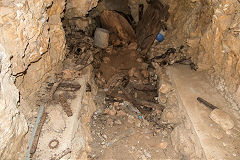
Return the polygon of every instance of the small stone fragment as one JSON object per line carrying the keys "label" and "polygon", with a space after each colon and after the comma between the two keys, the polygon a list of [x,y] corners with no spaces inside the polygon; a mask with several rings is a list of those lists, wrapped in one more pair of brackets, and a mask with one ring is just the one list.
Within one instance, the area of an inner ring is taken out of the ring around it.
{"label": "small stone fragment", "polygon": [[144,150],[144,155],[149,158],[151,158],[151,154],[146,150]]}
{"label": "small stone fragment", "polygon": [[111,127],[113,127],[113,120],[110,118],[108,118],[107,121],[107,125]]}
{"label": "small stone fragment", "polygon": [[112,104],[116,107],[119,106],[119,102],[114,102],[114,104]]}
{"label": "small stone fragment", "polygon": [[135,69],[134,67],[130,69],[128,73],[130,77],[133,77],[135,72],[136,72],[136,67]]}
{"label": "small stone fragment", "polygon": [[166,149],[168,145],[168,143],[166,142],[161,142],[159,145],[161,149]]}
{"label": "small stone fragment", "polygon": [[110,62],[110,58],[108,57],[104,57],[103,60],[104,63],[109,63]]}
{"label": "small stone fragment", "polygon": [[130,124],[134,123],[134,117],[130,115],[128,115],[128,121]]}
{"label": "small stone fragment", "polygon": [[210,113],[209,117],[216,123],[222,127],[225,131],[233,128],[234,126],[234,122],[231,118],[230,115],[229,115],[225,112],[219,109],[215,109]]}
{"label": "small stone fragment", "polygon": [[149,122],[148,121],[144,119],[143,122],[143,126],[149,126]]}
{"label": "small stone fragment", "polygon": [[135,123],[135,127],[136,126],[140,128],[141,126],[141,121],[138,119],[136,119]]}
{"label": "small stone fragment", "polygon": [[136,50],[137,48],[137,43],[135,42],[133,42],[129,44],[128,47],[129,50]]}
{"label": "small stone fragment", "polygon": [[119,110],[118,112],[117,110],[117,115],[120,116],[125,116],[126,114],[123,110]]}
{"label": "small stone fragment", "polygon": [[123,123],[119,120],[117,120],[116,119],[115,124],[120,125]]}
{"label": "small stone fragment", "polygon": [[165,81],[163,81],[160,86],[159,91],[161,93],[165,94],[169,92],[173,89],[170,83]]}
{"label": "small stone fragment", "polygon": [[116,115],[117,111],[116,112],[115,108],[111,109],[107,108],[108,109],[105,109],[104,113],[108,114],[112,116]]}
{"label": "small stone fragment", "polygon": [[141,63],[142,61],[143,63],[143,59],[141,58],[137,58],[137,62]]}
{"label": "small stone fragment", "polygon": [[102,137],[105,139],[107,139],[107,135],[103,134]]}
{"label": "small stone fragment", "polygon": [[141,72],[144,77],[144,78],[148,78],[149,76],[149,72],[146,70],[142,70]]}

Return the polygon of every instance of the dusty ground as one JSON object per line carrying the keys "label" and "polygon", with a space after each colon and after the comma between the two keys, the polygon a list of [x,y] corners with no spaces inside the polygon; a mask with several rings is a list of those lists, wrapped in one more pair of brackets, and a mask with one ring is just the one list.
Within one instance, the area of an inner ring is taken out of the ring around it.
{"label": "dusty ground", "polygon": [[[130,107],[126,101],[120,102],[116,99],[109,103],[104,100],[105,96],[99,93],[96,100],[98,105],[101,105],[100,109],[94,113],[92,117],[91,126],[91,132],[93,140],[90,144],[92,151],[89,155],[89,159],[118,159],[116,160],[126,159],[180,159],[180,157],[174,150],[171,144],[170,135],[173,126],[169,124],[164,125],[164,127],[152,122],[147,121],[140,113],[135,112],[135,110]],[[99,104],[100,101],[103,104]]]}

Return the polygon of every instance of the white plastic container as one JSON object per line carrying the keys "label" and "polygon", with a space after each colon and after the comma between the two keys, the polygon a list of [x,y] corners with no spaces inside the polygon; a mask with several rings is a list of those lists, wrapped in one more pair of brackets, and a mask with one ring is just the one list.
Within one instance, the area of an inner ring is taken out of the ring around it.
{"label": "white plastic container", "polygon": [[94,45],[100,48],[103,48],[104,49],[108,47],[109,35],[109,31],[105,29],[101,28],[96,28],[96,30],[94,34]]}

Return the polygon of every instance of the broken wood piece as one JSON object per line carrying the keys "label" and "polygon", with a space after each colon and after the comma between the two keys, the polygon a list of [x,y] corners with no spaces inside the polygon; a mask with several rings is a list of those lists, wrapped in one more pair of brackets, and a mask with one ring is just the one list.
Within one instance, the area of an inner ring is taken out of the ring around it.
{"label": "broken wood piece", "polygon": [[71,117],[73,114],[71,109],[68,103],[67,104],[67,99],[64,94],[60,94],[59,97],[60,102],[64,112],[66,113],[68,117]]}
{"label": "broken wood piece", "polygon": [[57,89],[59,85],[59,83],[60,85],[63,80],[61,78],[58,82],[54,83],[51,90],[49,96],[50,94],[50,100],[52,100],[55,92],[56,92]]}
{"label": "broken wood piece", "polygon": [[151,4],[148,7],[144,14],[142,19],[139,22],[137,26],[136,31],[138,46],[142,51],[145,55],[149,49],[159,33],[162,28],[164,30],[166,27],[164,21],[166,21],[168,18],[169,17],[168,6],[164,6],[162,3],[157,0],[152,0]]}
{"label": "broken wood piece", "polygon": [[126,42],[132,42],[136,40],[136,35],[132,27],[124,17],[118,13],[114,11],[106,10],[101,14],[100,19],[101,23],[103,27],[104,28],[109,30],[111,36],[111,33],[115,34],[122,40]]}
{"label": "broken wood piece", "polygon": [[60,153],[56,155],[53,155],[55,156],[50,159],[51,160],[60,160],[62,158],[66,155],[70,153],[71,153],[71,149],[69,148],[66,149]]}
{"label": "broken wood piece", "polygon": [[[136,106],[137,109],[142,113],[146,111],[152,111],[153,107],[155,109],[160,108],[162,110],[164,109],[164,105],[163,107],[162,105],[147,101],[141,100],[137,99],[139,100],[137,100],[122,87],[121,86],[121,90],[122,90],[124,95],[126,96],[126,100],[133,104],[135,106]],[[143,107],[143,108],[141,107],[142,105]],[[147,108],[144,108],[145,107]]]}
{"label": "broken wood piece", "polygon": [[153,85],[146,84],[148,85],[143,84],[131,83],[129,84],[133,86],[132,87],[136,89],[136,90],[143,91],[155,91],[156,89],[157,88]]}
{"label": "broken wood piece", "polygon": [[[66,91],[73,91],[71,92],[79,90],[81,87],[81,85],[75,82],[69,81],[63,81],[65,82],[61,81],[63,82],[59,84],[58,85],[57,89],[59,90]],[[54,84],[53,83],[49,83],[48,86],[53,86]]]}
{"label": "broken wood piece", "polygon": [[213,110],[216,109],[217,109],[219,108],[215,106],[203,99],[204,98],[199,97],[197,98],[198,102],[203,104],[207,107]]}

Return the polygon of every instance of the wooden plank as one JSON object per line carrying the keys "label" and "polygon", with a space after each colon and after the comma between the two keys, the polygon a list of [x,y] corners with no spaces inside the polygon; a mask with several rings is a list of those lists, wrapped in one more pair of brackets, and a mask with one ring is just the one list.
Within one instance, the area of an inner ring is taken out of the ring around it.
{"label": "wooden plank", "polygon": [[137,38],[138,46],[142,51],[143,53],[147,53],[147,52],[151,46],[161,29],[165,28],[165,24],[164,21],[167,21],[168,17],[169,17],[168,6],[164,6],[162,3],[157,0],[153,0],[148,7],[144,14],[142,19],[139,22],[136,29],[136,34]]}

